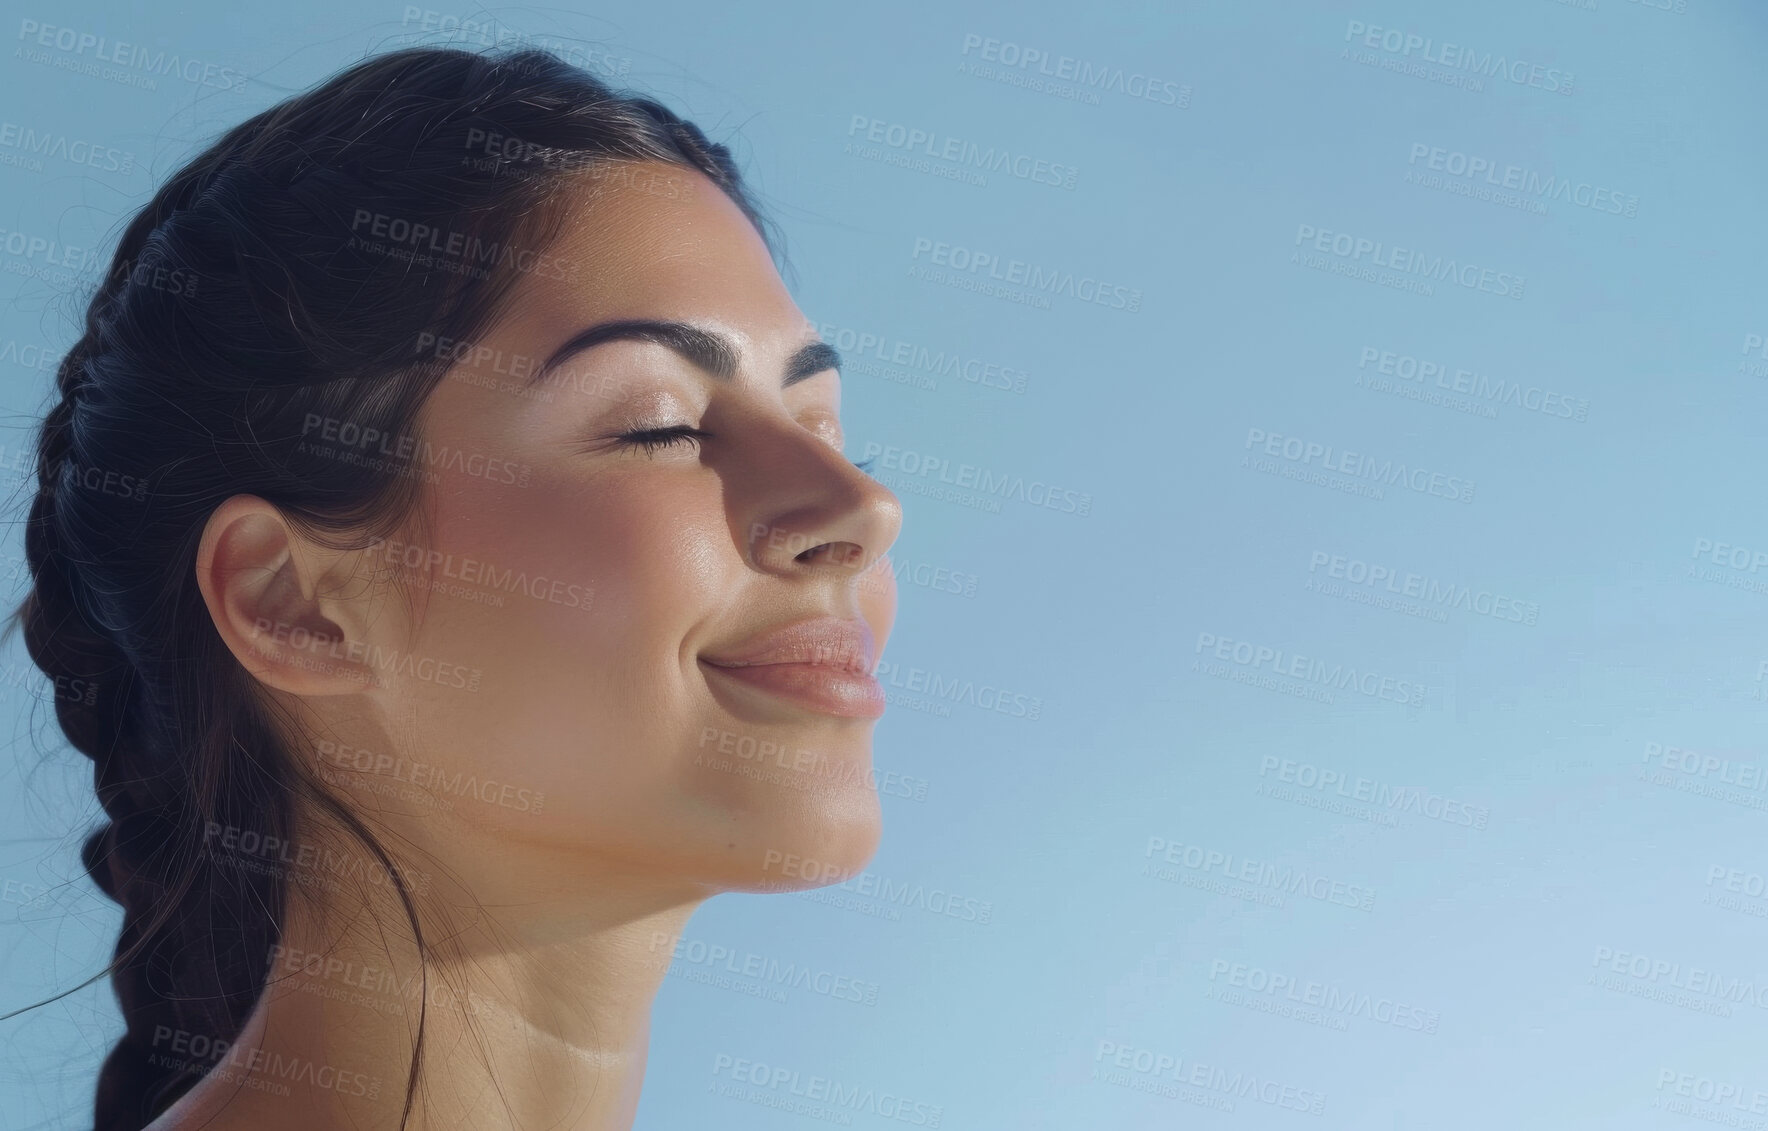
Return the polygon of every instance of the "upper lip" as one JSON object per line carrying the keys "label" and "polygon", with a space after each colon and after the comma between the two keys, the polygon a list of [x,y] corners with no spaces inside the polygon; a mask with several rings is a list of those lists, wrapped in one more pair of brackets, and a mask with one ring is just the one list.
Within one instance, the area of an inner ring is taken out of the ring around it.
{"label": "upper lip", "polygon": [[864,620],[821,616],[793,622],[762,631],[721,655],[701,655],[700,659],[715,666],[736,667],[775,664],[811,664],[858,672],[870,672],[873,666],[874,639],[868,624]]}

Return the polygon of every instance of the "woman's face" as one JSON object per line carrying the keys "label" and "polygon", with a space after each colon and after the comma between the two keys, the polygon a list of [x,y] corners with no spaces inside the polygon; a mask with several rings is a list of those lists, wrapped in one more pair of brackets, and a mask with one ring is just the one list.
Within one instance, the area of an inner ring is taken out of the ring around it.
{"label": "woman's face", "polygon": [[[410,610],[397,599],[376,605],[374,640],[411,658],[384,670],[358,735],[385,748],[321,747],[316,761],[362,807],[399,812],[433,852],[486,843],[562,851],[590,871],[665,877],[715,889],[792,888],[833,881],[861,869],[879,840],[879,805],[870,774],[871,734],[883,697],[870,674],[893,621],[896,591],[885,554],[900,530],[899,500],[842,455],[840,379],[787,291],[751,223],[709,179],[679,166],[641,163],[588,179],[558,242],[529,257],[503,322],[473,346],[434,343],[460,360],[424,405],[417,464],[426,469],[424,524],[368,553],[374,567],[416,591]],[[536,383],[539,364],[591,327],[626,320],[684,324],[675,346],[614,334],[563,357]],[[792,660],[740,669],[708,660]]]}

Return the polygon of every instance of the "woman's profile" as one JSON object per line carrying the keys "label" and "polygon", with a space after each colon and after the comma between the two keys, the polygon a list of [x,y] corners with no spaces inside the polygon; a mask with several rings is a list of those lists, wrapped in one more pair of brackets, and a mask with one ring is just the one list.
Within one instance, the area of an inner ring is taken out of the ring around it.
{"label": "woman's profile", "polygon": [[654,100],[619,93],[547,52],[416,48],[375,56],[233,128],[175,173],[131,221],[56,378],[60,397],[43,419],[25,541],[33,588],[13,617],[36,664],[55,681],[57,718],[70,743],[90,758],[107,820],[83,846],[88,873],[125,911],[112,974],[127,1026],[98,1079],[95,1130],[627,1128],[640,1099],[652,1004],[684,924],[711,894],[828,885],[862,869],[881,836],[870,744],[884,696],[872,673],[896,611],[886,553],[901,526],[897,498],[842,454],[838,356],[818,339],[776,271],[772,236],[725,148]]}

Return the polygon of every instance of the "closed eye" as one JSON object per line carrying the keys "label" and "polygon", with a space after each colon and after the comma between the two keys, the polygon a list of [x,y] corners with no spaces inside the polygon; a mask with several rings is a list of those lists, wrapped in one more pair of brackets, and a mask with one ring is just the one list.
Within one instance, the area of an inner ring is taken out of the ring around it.
{"label": "closed eye", "polygon": [[[665,427],[629,431],[619,435],[618,439],[622,444],[642,448],[648,455],[660,448],[665,448],[683,442],[695,445],[706,439],[712,438],[714,434],[688,425],[676,425]],[[852,461],[856,467],[870,475],[872,466],[876,462],[875,457],[861,461]]]}
{"label": "closed eye", "polygon": [[618,437],[621,443],[642,448],[648,455],[658,449],[684,442],[695,445],[705,439],[710,438],[712,434],[687,425],[676,425],[667,427],[636,430],[623,433]]}

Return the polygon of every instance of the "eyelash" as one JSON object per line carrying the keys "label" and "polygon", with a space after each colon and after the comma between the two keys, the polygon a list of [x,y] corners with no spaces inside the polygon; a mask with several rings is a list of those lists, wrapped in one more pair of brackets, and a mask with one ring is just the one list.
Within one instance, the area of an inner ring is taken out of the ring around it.
{"label": "eyelash", "polygon": [[710,438],[711,434],[686,425],[677,425],[666,427],[635,430],[621,434],[619,438],[625,444],[642,447],[648,456],[658,448],[671,446],[683,440],[696,444],[703,439]]}
{"label": "eyelash", "polygon": [[[642,429],[623,433],[618,437],[622,443],[643,448],[648,456],[657,449],[671,446],[682,441],[696,443],[712,437],[711,433],[686,425],[675,425],[666,427]],[[876,457],[860,461],[853,461],[854,465],[869,476]]]}

